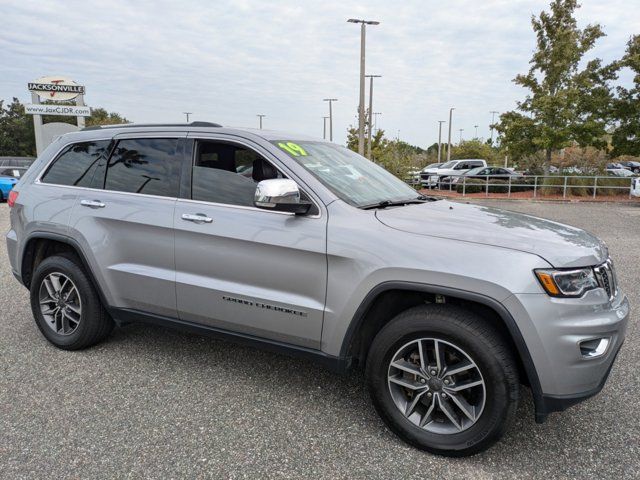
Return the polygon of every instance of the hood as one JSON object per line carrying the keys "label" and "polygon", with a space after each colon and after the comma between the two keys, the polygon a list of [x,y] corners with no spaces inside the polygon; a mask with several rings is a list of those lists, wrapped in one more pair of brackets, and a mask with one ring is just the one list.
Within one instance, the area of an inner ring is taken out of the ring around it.
{"label": "hood", "polygon": [[389,227],[410,233],[495,246],[532,253],[541,257],[555,267],[573,267],[592,266],[602,263],[608,256],[607,248],[598,238],[581,229],[532,216],[483,206],[457,203],[442,200],[421,204],[376,210],[376,215],[379,221]]}

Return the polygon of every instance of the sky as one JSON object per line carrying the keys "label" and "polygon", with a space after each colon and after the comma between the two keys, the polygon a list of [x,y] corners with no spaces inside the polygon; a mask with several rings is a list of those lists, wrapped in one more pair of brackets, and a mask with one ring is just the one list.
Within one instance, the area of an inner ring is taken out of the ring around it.
{"label": "sky", "polygon": [[[258,0],[170,1],[64,1],[0,0],[0,100],[16,97],[27,104],[30,100],[27,83],[46,75],[65,75],[86,87],[86,104],[120,113],[133,122],[183,122],[183,112],[193,112],[191,120],[213,121],[228,126],[258,127],[257,114],[265,114],[264,128],[323,137],[323,116],[328,115],[327,97],[339,99],[334,105],[334,142],[345,143],[348,125],[356,125],[359,85],[360,27],[345,20],[353,17],[380,21],[380,25],[367,27],[366,73],[383,75],[374,81],[374,112],[379,112],[378,125],[387,135],[424,147],[438,141],[438,120],[447,120],[449,107],[455,107],[452,125],[454,141],[473,137],[478,124],[478,137],[488,138],[492,109],[501,112],[513,109],[526,92],[511,81],[517,74],[526,72],[535,45],[530,16],[548,8],[549,0],[443,0],[401,1],[378,0],[268,1]],[[629,36],[640,33],[640,0],[583,0],[577,16],[580,27],[599,22],[607,34],[588,55],[609,62],[622,56]],[[628,85],[632,76],[623,73],[619,83]]]}

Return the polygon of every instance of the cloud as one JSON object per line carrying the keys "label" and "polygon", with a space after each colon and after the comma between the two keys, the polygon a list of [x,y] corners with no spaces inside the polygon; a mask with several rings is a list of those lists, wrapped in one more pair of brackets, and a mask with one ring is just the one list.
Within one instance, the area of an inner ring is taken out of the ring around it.
{"label": "cloud", "polygon": [[[510,81],[515,75],[525,71],[535,43],[530,24],[530,15],[546,8],[548,1],[473,0],[388,2],[379,0],[356,3],[332,0],[320,2],[202,1],[181,2],[116,0],[112,2],[4,0],[1,12],[0,49],[0,99],[15,96],[29,102],[26,83],[42,75],[66,74],[87,87],[87,103],[121,113],[131,120],[142,122],[182,121],[184,111],[194,112],[192,119],[217,121],[226,125],[257,126],[256,113],[266,114],[265,127],[320,136],[327,105],[321,99],[331,96],[340,99],[334,106],[334,139],[343,143],[347,126],[354,123],[358,100],[359,26],[345,22],[350,17],[377,19],[382,23],[367,29],[367,72],[384,75],[374,83],[374,110],[382,112],[380,127],[414,144],[426,146],[437,140],[437,119],[447,119],[449,106],[456,106],[453,129],[457,140],[460,127],[468,139],[477,124],[479,135],[487,137],[491,110],[510,110],[524,93]],[[611,0],[605,3],[586,1],[578,13],[579,24],[602,22],[608,35],[600,41],[594,53],[609,61],[622,55],[627,39],[637,31],[640,7],[635,0]]]}

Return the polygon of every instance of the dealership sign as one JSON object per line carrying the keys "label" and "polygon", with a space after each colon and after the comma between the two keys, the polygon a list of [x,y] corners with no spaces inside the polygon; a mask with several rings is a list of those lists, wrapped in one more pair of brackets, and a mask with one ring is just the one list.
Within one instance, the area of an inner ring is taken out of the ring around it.
{"label": "dealership sign", "polygon": [[[61,135],[70,132],[79,130],[85,127],[85,118],[91,116],[91,108],[84,104],[85,87],[65,76],[55,75],[57,76],[44,76],[26,85],[31,94],[32,103],[25,105],[25,112],[33,117],[36,148],[37,154],[40,155],[48,145]],[[73,117],[77,118],[73,123],[62,121],[50,121],[45,123],[44,118],[48,116],[60,116]]]}
{"label": "dealership sign", "polygon": [[84,95],[85,91],[85,87],[68,78],[57,76],[46,76],[40,78],[35,81],[28,84],[28,90],[39,96],[42,100],[59,101],[66,101],[74,99],[80,95]]}
{"label": "dealership sign", "polygon": [[25,104],[25,113],[32,115],[51,115],[74,116],[78,116],[87,117],[91,116],[91,108],[87,106],[59,105],[60,104]]}

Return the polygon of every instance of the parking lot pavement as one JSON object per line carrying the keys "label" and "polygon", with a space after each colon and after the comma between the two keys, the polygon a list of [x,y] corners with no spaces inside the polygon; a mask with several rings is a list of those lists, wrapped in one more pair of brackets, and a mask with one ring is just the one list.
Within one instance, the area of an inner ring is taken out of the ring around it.
{"label": "parking lot pavement", "polygon": [[[501,442],[485,453],[466,459],[448,459],[427,454],[405,445],[384,427],[372,408],[359,373],[341,377],[306,362],[185,333],[135,324],[116,331],[104,344],[82,352],[64,352],[49,345],[33,325],[27,291],[12,278],[4,246],[0,258],[0,312],[3,327],[0,344],[0,478],[197,478],[418,478],[640,478],[640,393],[638,307],[640,303],[640,207],[623,205],[481,202],[566,222],[592,231],[607,242],[618,269],[619,281],[634,306],[626,341],[610,378],[600,395],[561,414],[553,414],[543,426],[534,424],[530,395],[524,388],[516,422]],[[0,204],[0,232],[8,230],[8,209]]]}

